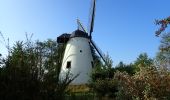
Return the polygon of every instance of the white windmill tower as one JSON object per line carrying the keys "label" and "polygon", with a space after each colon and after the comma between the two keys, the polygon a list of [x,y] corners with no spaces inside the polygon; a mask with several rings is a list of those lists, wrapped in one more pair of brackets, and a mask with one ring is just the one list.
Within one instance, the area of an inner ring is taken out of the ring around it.
{"label": "white windmill tower", "polygon": [[57,42],[59,43],[63,43],[66,42],[66,46],[64,55],[63,59],[62,64],[60,75],[62,77],[64,77],[69,70],[73,76],[76,76],[78,74],[80,75],[74,80],[73,80],[72,84],[84,84],[88,83],[88,82],[90,78],[90,74],[92,70],[93,66],[93,59],[91,49],[91,44],[98,53],[105,63],[105,60],[102,54],[96,46],[92,40],[92,35],[94,23],[95,12],[96,0],[93,0],[92,5],[92,10],[90,18],[89,31],[87,32],[80,22],[81,21],[77,20],[78,25],[78,29],[71,34],[63,34],[57,38]]}

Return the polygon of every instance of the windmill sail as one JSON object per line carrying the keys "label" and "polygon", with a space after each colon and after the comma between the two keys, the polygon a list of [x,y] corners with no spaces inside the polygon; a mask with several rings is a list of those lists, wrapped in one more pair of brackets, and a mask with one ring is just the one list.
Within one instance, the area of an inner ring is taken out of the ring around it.
{"label": "windmill sail", "polygon": [[89,26],[89,31],[88,31],[90,38],[93,31],[94,24],[95,12],[96,4],[96,0],[93,0],[92,3],[91,12],[90,13]]}
{"label": "windmill sail", "polygon": [[104,53],[99,49],[93,40],[90,40],[90,42],[92,45],[96,50],[99,55],[102,59],[106,65],[107,67],[108,65],[104,57]]}
{"label": "windmill sail", "polygon": [[79,30],[83,31],[83,32],[87,33],[87,32],[83,26],[79,19],[77,19],[78,29]]}

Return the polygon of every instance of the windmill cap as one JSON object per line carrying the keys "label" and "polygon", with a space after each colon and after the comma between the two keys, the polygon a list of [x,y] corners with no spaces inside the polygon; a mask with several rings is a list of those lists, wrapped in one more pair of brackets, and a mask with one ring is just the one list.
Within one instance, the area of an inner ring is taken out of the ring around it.
{"label": "windmill cap", "polygon": [[63,33],[65,34],[63,34],[58,37],[57,38],[57,43],[66,43],[69,39],[71,34]]}
{"label": "windmill cap", "polygon": [[89,38],[88,34],[87,33],[80,30],[78,30],[74,31],[71,35],[70,38],[76,37],[80,37]]}

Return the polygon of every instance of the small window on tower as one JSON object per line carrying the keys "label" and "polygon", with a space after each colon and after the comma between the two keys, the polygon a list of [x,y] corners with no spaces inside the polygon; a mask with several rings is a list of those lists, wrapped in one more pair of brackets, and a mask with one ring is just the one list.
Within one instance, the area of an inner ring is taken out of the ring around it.
{"label": "small window on tower", "polygon": [[71,61],[68,61],[66,67],[68,69],[72,68],[71,67]]}
{"label": "small window on tower", "polygon": [[82,50],[80,50],[80,53],[82,53]]}
{"label": "small window on tower", "polygon": [[94,64],[92,60],[91,62],[92,68],[94,68]]}

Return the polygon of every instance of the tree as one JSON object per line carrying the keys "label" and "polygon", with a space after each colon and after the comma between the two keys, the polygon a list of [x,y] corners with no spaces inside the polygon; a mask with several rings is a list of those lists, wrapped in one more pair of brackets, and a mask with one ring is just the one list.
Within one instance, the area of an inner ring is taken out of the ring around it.
{"label": "tree", "polygon": [[30,40],[28,38],[26,42],[20,41],[16,42],[16,44],[11,49],[10,54],[5,60],[1,70],[0,71],[0,99],[5,100],[17,99],[18,100],[35,100],[39,99],[44,100],[51,100],[62,99],[62,96],[65,94],[67,86],[78,76],[70,76],[70,73],[67,73],[66,77],[62,79],[60,79],[59,75],[61,66],[61,62],[65,46],[63,45],[59,45],[53,40],[49,40],[42,42],[38,41],[34,43]]}
{"label": "tree", "polygon": [[4,62],[4,59],[2,58],[2,54],[0,54],[0,68],[1,68]]}
{"label": "tree", "polygon": [[161,43],[159,47],[159,52],[158,52],[156,57],[157,63],[158,66],[163,68],[164,69],[170,69],[170,33],[166,33],[168,34],[164,34],[162,37]]}
{"label": "tree", "polygon": [[148,100],[152,99],[165,100],[170,99],[170,75],[168,71],[162,70],[158,70],[154,65],[152,60],[145,54],[140,54],[135,63],[139,66],[139,70],[132,76],[125,72],[123,72],[117,71],[114,78],[118,81],[119,85],[119,87],[118,98],[129,99],[134,99],[143,100],[147,99]]}
{"label": "tree", "polygon": [[9,57],[5,60],[5,63],[3,67],[3,72],[2,70],[0,78],[1,80],[1,87],[0,96],[2,100],[8,100],[13,99],[24,100],[22,99],[28,100],[32,99],[33,100],[38,99],[40,91],[39,92],[40,84],[40,80],[38,80],[38,76],[37,69],[35,66],[33,69],[33,65],[35,60],[34,58],[30,59],[30,58],[32,55],[29,56],[26,51],[27,50],[24,46],[23,42],[16,42],[16,44],[13,48],[11,52],[11,56],[7,56]]}
{"label": "tree", "polygon": [[94,68],[92,72],[92,77],[91,75],[92,80],[91,80],[89,85],[92,90],[98,95],[96,96],[103,97],[101,96],[115,97],[115,93],[117,92],[117,82],[113,79],[115,70],[114,69],[112,66],[112,61],[111,59],[108,55],[106,56],[105,57],[107,65],[108,66],[104,65],[99,64],[101,65],[99,66],[94,66]]}
{"label": "tree", "polygon": [[156,21],[156,25],[161,25],[161,26],[155,33],[156,36],[159,36],[167,27],[169,23],[170,25],[170,15],[169,17],[161,20],[156,20],[155,23]]}
{"label": "tree", "polygon": [[149,66],[153,65],[154,62],[153,59],[149,58],[147,54],[148,53],[142,53],[144,54],[140,54],[134,63],[136,73],[137,72],[139,71],[141,67],[151,67]]}
{"label": "tree", "polygon": [[[170,32],[166,33],[163,33],[161,37],[161,43],[159,47],[159,53],[158,51],[156,58],[157,64],[160,68],[160,66],[164,69],[170,69]],[[156,31],[156,36],[158,36],[167,28],[170,23],[170,17],[160,20],[157,20],[156,23],[157,25],[161,25],[161,28]]]}
{"label": "tree", "polygon": [[127,65],[122,62],[119,62],[119,63],[115,68],[116,71],[125,72],[126,72],[130,75],[136,74],[135,73],[135,67],[133,63],[132,65],[132,63]]}

